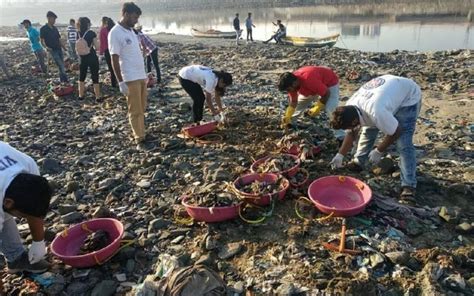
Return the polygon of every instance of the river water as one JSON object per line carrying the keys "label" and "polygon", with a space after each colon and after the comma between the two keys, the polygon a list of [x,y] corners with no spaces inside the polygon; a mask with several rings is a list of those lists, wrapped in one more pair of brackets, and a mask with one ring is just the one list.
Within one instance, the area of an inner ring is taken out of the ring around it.
{"label": "river water", "polygon": [[[368,51],[414,50],[427,51],[474,48],[473,23],[468,21],[465,15],[454,16],[412,15],[405,17],[394,17],[386,14],[381,16],[372,16],[363,14],[346,16],[339,14],[335,16],[333,12],[327,10],[323,11],[317,7],[264,8],[246,9],[228,9],[177,11],[163,11],[153,6],[145,6],[140,21],[146,31],[154,33],[161,32],[189,35],[192,27],[203,30],[214,29],[225,31],[232,31],[232,21],[235,13],[239,11],[242,28],[248,11],[252,11],[255,27],[253,33],[255,40],[263,40],[269,37],[276,28],[271,22],[280,18],[287,27],[288,36],[321,37],[339,33],[341,37],[336,45],[338,47]],[[32,22],[44,23],[46,10],[54,10],[59,17],[57,23],[66,24],[70,18],[76,18],[80,16],[88,16],[97,27],[102,16],[106,15],[115,19],[119,19],[120,8],[119,4],[101,3],[97,2],[93,4],[83,5],[67,4],[57,4],[50,6],[38,3],[25,7],[16,6],[12,4],[0,4],[0,25],[15,25],[25,18],[29,18]],[[459,11],[467,11],[461,7]]]}

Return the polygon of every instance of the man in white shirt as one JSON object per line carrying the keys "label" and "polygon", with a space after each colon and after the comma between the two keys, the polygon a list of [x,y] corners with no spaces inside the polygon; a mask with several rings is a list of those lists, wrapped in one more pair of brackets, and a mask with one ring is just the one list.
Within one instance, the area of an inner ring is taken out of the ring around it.
{"label": "man in white shirt", "polygon": [[119,84],[120,91],[127,97],[128,115],[134,138],[138,149],[144,149],[145,135],[145,128],[144,117],[147,101],[146,75],[140,43],[138,35],[132,29],[138,21],[141,14],[140,8],[132,2],[125,2],[122,8],[122,17],[116,26],[113,27],[108,36],[108,45],[112,60],[112,65]]}
{"label": "man in white shirt", "polygon": [[[48,270],[49,264],[44,258],[46,254],[46,249],[44,239],[44,218],[48,210],[52,192],[47,180],[43,177],[39,176],[39,171],[35,162],[32,158],[8,145],[7,143],[0,141],[0,203],[3,207],[0,207],[0,251],[6,259],[9,273],[15,273],[25,271],[39,273]],[[28,223],[31,234],[33,240],[28,252],[24,249],[16,223],[13,217],[24,218]]]}
{"label": "man in white shirt", "polygon": [[[346,135],[343,143],[338,152],[331,162],[333,168],[342,167],[343,157],[349,152],[361,126],[361,132],[356,152],[354,156],[354,163],[362,167],[366,164],[367,160],[376,165],[381,159],[383,154],[390,145],[395,142],[400,156],[400,163],[402,192],[400,196],[402,200],[414,202],[416,183],[416,157],[413,139],[417,119],[421,106],[421,91],[419,86],[411,79],[390,75],[384,75],[373,79],[361,87],[347,102],[345,106],[336,108],[331,121],[331,127],[339,129],[346,129]],[[379,129],[385,134],[385,138],[371,151],[377,137]]]}

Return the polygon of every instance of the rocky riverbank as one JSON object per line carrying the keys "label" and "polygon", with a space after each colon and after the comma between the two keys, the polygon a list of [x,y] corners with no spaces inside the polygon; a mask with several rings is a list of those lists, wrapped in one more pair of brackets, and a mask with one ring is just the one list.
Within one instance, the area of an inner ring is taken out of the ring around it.
{"label": "rocky riverbank", "polygon": [[[131,141],[125,101],[122,95],[103,82],[104,102],[94,102],[92,92],[82,102],[75,95],[56,98],[48,90],[47,77],[31,73],[34,58],[26,41],[0,42],[0,49],[15,77],[11,79],[0,78],[0,138],[37,159],[41,169],[55,187],[51,210],[46,220],[49,242],[58,233],[75,223],[96,217],[117,217],[125,226],[125,239],[135,240],[104,265],[88,269],[73,269],[50,256],[53,266],[49,273],[31,282],[31,275],[3,275],[4,286],[13,295],[32,295],[36,292],[53,295],[126,295],[160,266],[159,257],[174,256],[179,265],[188,266],[198,262],[206,264],[219,273],[228,287],[229,295],[316,295],[320,292],[359,295],[471,295],[474,290],[473,206],[474,164],[474,127],[472,77],[472,51],[465,50],[425,53],[398,51],[386,53],[371,53],[340,49],[311,49],[253,43],[236,46],[230,41],[197,40],[183,36],[157,35],[164,86],[161,91],[156,88],[150,90],[146,124],[156,147],[147,152],[137,151]],[[294,135],[310,139],[323,149],[315,158],[303,161],[312,179],[331,174],[352,175],[366,182],[374,190],[374,200],[362,214],[348,220],[348,247],[353,242],[362,253],[354,256],[328,251],[321,244],[339,236],[340,221],[333,218],[321,223],[299,219],[294,210],[296,199],[307,194],[304,190],[290,192],[285,200],[276,204],[273,215],[260,224],[251,225],[239,220],[215,224],[182,225],[173,217],[181,195],[197,187],[232,181],[248,169],[254,159],[273,151],[284,133],[278,128],[285,97],[274,87],[279,74],[306,64],[327,65],[336,70],[341,79],[341,97],[349,96],[366,81],[375,76],[388,73],[410,77],[420,84],[423,92],[423,105],[418,123],[415,141],[419,162],[418,206],[400,206],[396,201],[399,185],[399,172],[396,166],[397,154],[391,150],[387,167],[355,173],[344,170],[332,172],[327,165],[336,151],[336,144],[329,135],[326,120],[302,118]],[[190,100],[177,82],[176,75],[180,68],[191,63],[197,63],[232,72],[235,82],[223,99],[229,110],[229,123],[219,130],[224,140],[217,144],[207,145],[179,137],[180,129],[191,121]],[[1,36],[22,37],[16,29],[2,28]],[[28,243],[30,239],[25,221],[20,221],[21,234]],[[53,65],[52,79],[58,75]],[[70,72],[69,76],[77,78],[78,73]],[[107,75],[103,64],[102,77]]]}

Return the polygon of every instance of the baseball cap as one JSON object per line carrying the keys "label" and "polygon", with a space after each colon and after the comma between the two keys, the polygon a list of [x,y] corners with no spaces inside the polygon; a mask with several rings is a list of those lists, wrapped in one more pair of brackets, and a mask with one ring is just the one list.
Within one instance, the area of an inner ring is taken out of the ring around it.
{"label": "baseball cap", "polygon": [[22,25],[27,24],[31,25],[31,21],[27,19],[23,20],[20,24]]}
{"label": "baseball cap", "polygon": [[54,12],[50,11],[48,11],[46,15],[46,17],[49,17],[47,18],[52,17],[57,18],[57,16]]}

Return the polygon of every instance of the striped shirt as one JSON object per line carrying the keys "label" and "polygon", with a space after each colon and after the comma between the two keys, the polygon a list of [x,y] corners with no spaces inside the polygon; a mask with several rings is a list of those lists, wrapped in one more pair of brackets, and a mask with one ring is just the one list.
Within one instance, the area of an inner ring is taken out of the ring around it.
{"label": "striped shirt", "polygon": [[69,25],[67,28],[67,34],[68,40],[69,42],[73,42],[77,41],[78,37],[78,33],[76,28],[73,26]]}
{"label": "striped shirt", "polygon": [[138,34],[140,41],[143,50],[147,56],[151,54],[151,52],[155,50],[157,47],[157,46],[153,40],[149,37],[141,32],[138,32]]}

